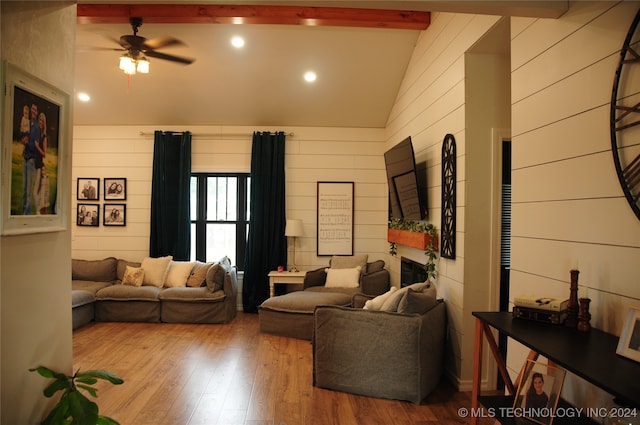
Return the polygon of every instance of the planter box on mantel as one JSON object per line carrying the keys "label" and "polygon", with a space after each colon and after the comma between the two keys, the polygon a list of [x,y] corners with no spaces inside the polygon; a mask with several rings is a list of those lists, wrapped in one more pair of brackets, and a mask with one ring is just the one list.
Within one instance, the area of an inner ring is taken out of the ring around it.
{"label": "planter box on mantel", "polygon": [[[388,242],[392,242],[397,244],[415,248],[425,251],[431,239],[430,234],[419,232],[413,232],[406,230],[388,229]],[[437,237],[434,242],[434,246],[437,250]]]}

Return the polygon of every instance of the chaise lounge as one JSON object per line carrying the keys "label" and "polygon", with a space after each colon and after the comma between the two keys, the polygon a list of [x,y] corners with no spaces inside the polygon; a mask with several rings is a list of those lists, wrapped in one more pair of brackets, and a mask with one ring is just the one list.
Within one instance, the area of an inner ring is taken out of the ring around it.
{"label": "chaise lounge", "polygon": [[350,306],[354,295],[358,293],[363,293],[374,296],[384,293],[390,288],[390,279],[389,272],[384,267],[385,263],[381,260],[368,263],[368,254],[351,256],[335,256],[331,258],[329,268],[321,268],[307,272],[303,284],[303,290],[273,297],[266,300],[259,306],[259,319],[261,332],[299,339],[311,340],[313,333],[313,316],[315,308],[320,305]]}

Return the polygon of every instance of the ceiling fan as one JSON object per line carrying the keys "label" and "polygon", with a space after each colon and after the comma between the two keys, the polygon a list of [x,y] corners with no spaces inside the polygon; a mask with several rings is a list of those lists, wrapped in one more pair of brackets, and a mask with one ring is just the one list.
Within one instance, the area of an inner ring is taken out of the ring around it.
{"label": "ceiling fan", "polygon": [[186,65],[193,63],[195,59],[177,56],[164,53],[157,51],[157,49],[174,45],[184,45],[183,42],[175,38],[167,36],[150,39],[137,35],[139,28],[142,24],[142,18],[138,17],[131,17],[130,21],[133,31],[133,35],[122,35],[118,42],[122,48],[117,50],[126,51],[120,58],[120,68],[126,74],[131,75],[137,72],[144,73],[149,73],[149,62],[146,56],[179,63]]}

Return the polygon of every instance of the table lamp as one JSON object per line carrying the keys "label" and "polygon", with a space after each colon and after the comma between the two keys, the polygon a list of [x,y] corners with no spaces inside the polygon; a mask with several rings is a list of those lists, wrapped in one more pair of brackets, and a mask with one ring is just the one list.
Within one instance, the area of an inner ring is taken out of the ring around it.
{"label": "table lamp", "polygon": [[285,236],[293,238],[293,262],[290,272],[297,272],[299,271],[295,265],[296,260],[295,253],[296,241],[296,237],[299,237],[303,235],[302,221],[298,219],[286,219]]}

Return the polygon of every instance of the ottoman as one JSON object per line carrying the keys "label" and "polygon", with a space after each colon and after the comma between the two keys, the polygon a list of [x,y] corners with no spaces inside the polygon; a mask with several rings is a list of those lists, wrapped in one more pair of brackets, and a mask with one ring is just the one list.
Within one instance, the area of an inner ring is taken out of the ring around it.
{"label": "ottoman", "polygon": [[350,306],[352,295],[344,293],[330,292],[297,291],[280,296],[275,296],[264,301],[259,307],[259,320],[261,332],[282,336],[307,340],[311,340],[313,335],[313,315],[316,306],[325,305]]}

